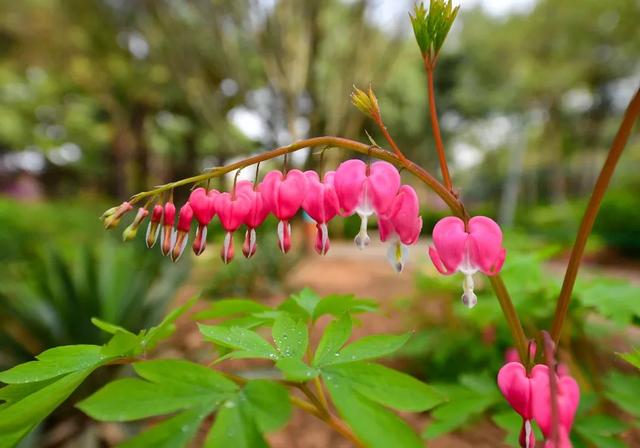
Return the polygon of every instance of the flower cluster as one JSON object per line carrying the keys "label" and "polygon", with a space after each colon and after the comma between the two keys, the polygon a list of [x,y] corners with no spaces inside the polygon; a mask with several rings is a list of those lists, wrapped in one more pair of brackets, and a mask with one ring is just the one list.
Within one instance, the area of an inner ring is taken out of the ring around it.
{"label": "flower cluster", "polygon": [[[408,247],[417,243],[422,227],[422,219],[419,214],[419,199],[414,189],[408,185],[402,185],[399,171],[392,164],[382,161],[369,164],[357,159],[342,162],[335,171],[327,172],[322,178],[314,171],[304,172],[294,169],[284,173],[278,170],[267,173],[261,183],[246,181],[237,182],[231,192],[221,192],[200,187],[193,190],[187,202],[177,211],[174,203],[156,204],[151,212],[146,235],[146,245],[152,248],[159,239],[162,253],[176,262],[185,250],[192,222],[198,221],[192,248],[195,254],[200,255],[206,248],[207,227],[216,216],[226,233],[221,251],[221,259],[228,264],[234,257],[233,235],[243,224],[246,228],[242,251],[245,257],[251,257],[257,250],[256,230],[271,213],[278,219],[277,232],[279,249],[286,254],[291,248],[291,220],[302,208],[316,223],[315,250],[320,254],[325,255],[331,247],[327,224],[335,217],[357,214],[361,220],[360,230],[355,239],[356,246],[364,250],[371,242],[366,228],[370,217],[377,216],[381,241],[389,244],[387,258],[396,271],[401,272],[407,260]],[[472,275],[479,271],[489,275],[499,273],[505,258],[505,251],[502,245],[502,233],[498,225],[489,218],[477,215],[466,222],[456,217],[447,217],[438,222],[433,231],[433,246],[428,249],[430,257],[439,272],[449,275],[459,271],[464,275],[462,302],[472,308],[477,302]],[[107,228],[115,227],[125,213],[133,208],[126,202],[105,212],[103,219]],[[135,238],[138,228],[149,213],[145,208],[140,208],[133,222],[124,232],[123,239],[128,240]]]}
{"label": "flower cluster", "polygon": [[[533,420],[538,424],[545,438],[545,448],[571,448],[571,443],[569,435],[580,398],[580,392],[577,382],[567,373],[566,369],[558,369],[558,372],[552,372],[546,365],[540,364],[535,365],[528,374],[523,364],[513,361],[504,365],[498,373],[498,386],[504,396],[511,406],[523,419],[523,423],[520,435],[520,446],[524,448],[535,448],[535,438],[531,424]],[[555,407],[552,402],[551,381],[555,382],[556,394],[556,400]],[[553,435],[554,415],[554,406],[557,412],[557,433],[555,439]]]}
{"label": "flower cluster", "polygon": [[[124,230],[123,239],[132,240],[143,220],[150,214],[145,243],[151,248],[159,241],[162,253],[177,262],[186,248],[190,229],[195,218],[197,225],[192,246],[195,255],[201,255],[206,247],[207,228],[216,216],[226,233],[221,251],[221,259],[228,264],[234,257],[233,235],[243,224],[246,229],[242,251],[245,257],[251,257],[257,250],[256,230],[271,213],[278,219],[277,232],[279,249],[286,254],[291,248],[291,219],[302,209],[316,222],[315,250],[320,254],[325,255],[330,247],[328,224],[335,216],[349,216],[356,213],[362,218],[361,229],[355,240],[358,247],[362,249],[369,245],[370,239],[367,233],[367,219],[374,214],[379,218],[381,240],[390,242],[389,254],[394,267],[400,272],[406,261],[408,245],[416,244],[422,227],[417,194],[411,186],[401,184],[399,171],[388,162],[378,161],[369,166],[361,160],[350,160],[341,164],[336,171],[327,172],[322,178],[314,171],[303,172],[295,169],[287,172],[273,171],[266,174],[262,182],[238,181],[231,192],[221,192],[200,187],[193,190],[187,202],[178,211],[172,201],[155,205],[150,213],[145,207],[139,208],[135,220]],[[132,207],[130,203],[125,202],[119,206],[108,210],[102,215],[106,228],[114,228]]]}

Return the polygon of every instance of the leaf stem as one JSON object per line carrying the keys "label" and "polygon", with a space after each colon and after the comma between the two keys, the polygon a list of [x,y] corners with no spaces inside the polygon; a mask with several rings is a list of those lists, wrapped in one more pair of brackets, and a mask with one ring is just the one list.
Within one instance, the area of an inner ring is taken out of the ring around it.
{"label": "leaf stem", "polygon": [[555,343],[558,343],[561,332],[568,309],[573,289],[586,244],[594,223],[603,198],[620,157],[624,149],[634,124],[640,113],[640,89],[638,89],[626,109],[623,120],[613,141],[607,157],[598,178],[581,222],[570,256],[560,293],[558,299],[551,331],[551,335]]}
{"label": "leaf stem", "polygon": [[430,62],[428,57],[423,57],[424,66],[427,74],[428,94],[430,119],[441,171],[444,184],[447,189],[452,191],[452,184],[446,159],[444,147],[442,140],[436,108],[434,86],[434,70],[435,66]]}

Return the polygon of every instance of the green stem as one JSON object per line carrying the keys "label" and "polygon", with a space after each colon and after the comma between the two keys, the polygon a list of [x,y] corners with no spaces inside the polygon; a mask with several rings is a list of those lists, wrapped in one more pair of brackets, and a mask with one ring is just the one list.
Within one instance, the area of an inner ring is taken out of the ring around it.
{"label": "green stem", "polygon": [[572,292],[587,241],[590,234],[603,198],[620,157],[625,147],[634,124],[640,113],[640,90],[639,88],[629,103],[622,122],[610,148],[609,153],[598,178],[581,222],[572,250],[555,311],[551,332],[552,339],[557,345],[562,330],[563,324],[567,314]]}

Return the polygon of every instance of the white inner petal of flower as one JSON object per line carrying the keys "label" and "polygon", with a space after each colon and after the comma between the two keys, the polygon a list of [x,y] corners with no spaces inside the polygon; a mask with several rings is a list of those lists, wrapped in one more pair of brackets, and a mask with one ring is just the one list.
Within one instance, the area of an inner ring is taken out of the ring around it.
{"label": "white inner petal of flower", "polygon": [[232,236],[231,232],[227,232],[225,236],[223,245],[224,251],[223,250],[224,258],[224,259],[225,264],[228,260],[229,250],[232,240]]}
{"label": "white inner petal of flower", "polygon": [[396,240],[396,241],[389,245],[387,252],[387,258],[389,262],[396,272],[398,273],[402,272],[403,269],[406,264],[408,256],[408,248],[403,244]]}
{"label": "white inner petal of flower", "polygon": [[355,210],[358,215],[367,217],[373,215],[374,211],[369,192],[368,180],[365,180],[358,204]]}
{"label": "white inner petal of flower", "polygon": [[360,231],[359,232],[354,239],[356,245],[358,249],[362,250],[369,246],[371,241],[367,231],[368,216],[358,213],[361,219]]}

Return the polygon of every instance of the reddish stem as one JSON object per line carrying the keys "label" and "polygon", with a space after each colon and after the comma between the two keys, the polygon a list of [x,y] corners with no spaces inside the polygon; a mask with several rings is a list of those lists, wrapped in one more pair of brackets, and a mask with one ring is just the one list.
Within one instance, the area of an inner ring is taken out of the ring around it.
{"label": "reddish stem", "polygon": [[430,114],[430,119],[440,166],[444,185],[448,190],[452,191],[452,184],[446,159],[444,147],[441,136],[435,101],[434,82],[434,65],[430,63],[427,57],[424,57],[423,60],[428,82],[428,95]]}
{"label": "reddish stem", "polygon": [[558,343],[561,332],[568,309],[571,296],[584,250],[605,193],[620,157],[625,147],[634,124],[640,113],[640,88],[629,103],[622,122],[610,148],[609,153],[598,178],[581,222],[571,254],[557,303],[551,333],[554,341]]}

